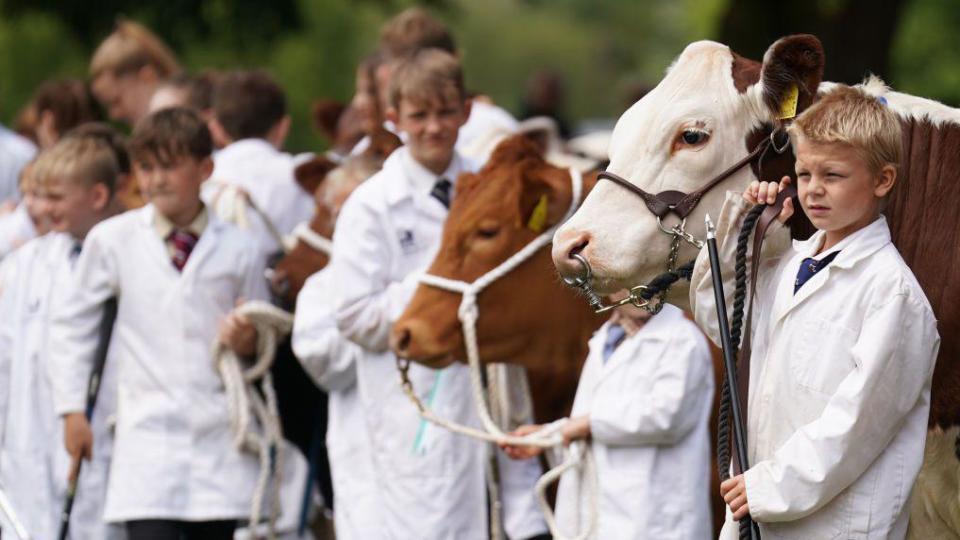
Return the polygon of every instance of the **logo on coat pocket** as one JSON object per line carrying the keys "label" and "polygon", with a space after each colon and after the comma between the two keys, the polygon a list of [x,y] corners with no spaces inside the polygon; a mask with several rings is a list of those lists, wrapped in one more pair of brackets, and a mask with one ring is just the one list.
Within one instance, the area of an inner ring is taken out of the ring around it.
{"label": "logo on coat pocket", "polygon": [[403,230],[399,231],[398,238],[401,249],[403,253],[408,254],[414,252],[417,248],[413,230],[407,229]]}

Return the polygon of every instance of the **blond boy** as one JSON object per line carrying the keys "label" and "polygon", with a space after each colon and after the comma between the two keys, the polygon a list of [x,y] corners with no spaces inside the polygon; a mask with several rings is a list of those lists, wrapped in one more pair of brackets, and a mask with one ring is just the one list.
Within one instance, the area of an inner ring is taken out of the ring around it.
{"label": "blond boy", "polygon": [[[61,422],[53,407],[53,391],[48,374],[50,358],[47,346],[51,314],[63,300],[63,290],[70,280],[85,237],[95,224],[121,211],[115,192],[119,170],[114,149],[103,139],[93,136],[68,136],[39,156],[31,173],[54,231],[30,241],[12,256],[6,286],[0,296],[0,377],[3,406],[0,410],[0,478],[8,496],[17,502],[21,520],[34,538],[56,538],[66,494],[70,460],[63,448]],[[111,454],[112,434],[106,419],[114,412],[115,364],[108,360],[103,376],[104,383],[92,421],[97,443],[94,449],[94,458],[82,472],[70,528],[73,538],[115,538],[121,531],[107,525],[102,518],[102,506]]]}
{"label": "blond boy", "polygon": [[[723,483],[720,490],[729,508],[723,538],[736,537],[735,520],[751,514],[766,538],[903,538],[907,529],[910,492],[922,461],[930,399],[931,377],[940,342],[933,313],[917,281],[892,244],[888,225],[880,210],[896,180],[901,151],[900,122],[884,103],[856,88],[838,86],[798,117],[789,131],[795,152],[800,205],[818,230],[810,239],[787,249],[782,241],[762,264],[755,300],[747,429],[751,469]],[[718,229],[730,231],[720,248],[726,265],[732,268],[737,227],[747,208],[755,202],[771,202],[790,179],[785,177],[780,184],[753,182],[741,198],[728,198]],[[704,328],[717,329],[707,255],[702,254],[697,263],[692,295],[697,319]],[[780,222],[794,213],[793,203],[785,203]],[[786,231],[781,228],[778,240],[784,240]]]}

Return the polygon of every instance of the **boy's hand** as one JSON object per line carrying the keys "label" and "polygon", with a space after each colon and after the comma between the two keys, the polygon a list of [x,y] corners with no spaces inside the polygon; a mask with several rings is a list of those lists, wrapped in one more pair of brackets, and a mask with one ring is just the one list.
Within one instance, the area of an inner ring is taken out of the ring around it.
{"label": "boy's hand", "polygon": [[[238,356],[253,356],[256,352],[257,338],[258,336],[256,328],[247,317],[239,314],[234,310],[229,313],[220,323],[218,333],[218,338],[221,343],[235,352]],[[243,302],[239,300],[238,305]]]}
{"label": "boy's hand", "polygon": [[720,486],[721,495],[733,514],[734,520],[738,521],[749,515],[749,507],[744,478],[742,474],[726,480]]}
{"label": "boy's hand", "polygon": [[[783,190],[791,181],[790,176],[784,176],[778,184],[773,182],[762,182],[754,180],[743,193],[743,198],[751,204],[771,204],[775,203],[779,192]],[[784,201],[782,210],[777,218],[780,223],[784,223],[794,214],[793,200],[790,197]]]}
{"label": "boy's hand", "polygon": [[[534,446],[500,444],[500,448],[512,459],[519,460],[527,459],[538,456],[543,452],[543,448]],[[509,434],[513,436],[521,437],[537,431],[543,427],[540,425],[533,424],[521,426]]]}
{"label": "boy's hand", "polygon": [[591,434],[589,416],[585,415],[573,418],[564,424],[561,430],[564,446],[569,446],[570,443],[576,440],[585,439],[589,438]]}
{"label": "boy's hand", "polygon": [[71,457],[73,465],[71,467],[70,474],[68,481],[73,482],[76,478],[79,467],[80,460],[85,459],[89,461],[92,457],[93,437],[92,431],[84,413],[78,412],[73,413],[69,413],[64,416],[64,441],[66,450]]}

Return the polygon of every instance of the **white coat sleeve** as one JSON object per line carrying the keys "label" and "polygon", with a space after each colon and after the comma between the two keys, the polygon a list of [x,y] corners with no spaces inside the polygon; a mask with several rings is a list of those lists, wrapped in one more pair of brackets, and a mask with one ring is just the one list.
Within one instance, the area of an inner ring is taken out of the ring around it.
{"label": "white coat sleeve", "polygon": [[362,349],[342,336],[336,325],[333,315],[332,302],[330,296],[333,291],[327,274],[322,271],[308,278],[298,296],[292,338],[292,344],[295,355],[316,384],[328,392],[346,389],[353,385],[356,379],[356,363],[362,354]]}
{"label": "white coat sleeve", "polygon": [[18,266],[15,262],[17,258],[15,254],[4,259],[0,266],[0,441],[4,440],[8,401],[10,391],[13,347],[16,320],[14,296],[15,292],[12,286],[5,286],[15,282]]}
{"label": "white coat sleeve", "polygon": [[704,410],[704,403],[712,398],[709,381],[711,361],[709,350],[700,336],[690,335],[693,328],[679,328],[669,341],[652,343],[638,348],[637,355],[652,367],[652,373],[644,374],[653,380],[649,392],[598,392],[590,408],[590,424],[592,437],[597,441],[609,446],[668,445],[677,443],[697,425]]}
{"label": "white coat sleeve", "polygon": [[[106,229],[95,227],[88,236],[71,278],[67,283],[60,302],[53,306],[49,334],[49,377],[51,384],[55,411],[58,415],[85,411],[88,380],[93,368],[105,303],[109,298],[118,294],[119,282],[117,262],[107,246]],[[118,313],[122,312],[122,301]]]}
{"label": "white coat sleeve", "polygon": [[933,316],[924,302],[902,291],[893,291],[868,312],[859,337],[852,350],[852,357],[857,366],[840,384],[817,419],[799,428],[774,454],[773,458],[755,464],[744,475],[751,514],[759,522],[770,522],[796,520],[816,511],[853,483],[885,449],[924,394],[929,398],[932,373],[940,342]]}
{"label": "white coat sleeve", "polygon": [[[716,225],[717,249],[723,276],[724,291],[729,317],[735,290],[735,267],[737,238],[741,229],[743,221],[752,205],[744,200],[741,193],[728,191]],[[713,280],[707,248],[703,247],[698,254],[690,282],[690,308],[698,325],[716,345],[720,346],[719,329],[714,292]],[[789,231],[778,222],[770,224],[763,247],[763,260],[766,268],[771,268],[788,251],[791,245]],[[776,273],[761,269],[758,284],[758,297],[762,297],[767,288],[764,284],[773,282],[769,278]],[[752,254],[752,236],[747,248],[747,257],[748,265]]]}
{"label": "white coat sleeve", "polygon": [[387,350],[392,325],[400,316],[412,297],[419,283],[417,275],[411,274],[401,281],[391,280],[392,252],[388,239],[391,235],[382,216],[372,207],[356,197],[360,193],[356,192],[345,204],[337,223],[331,264],[338,293],[335,314],[337,325],[344,336],[368,350],[378,353]]}

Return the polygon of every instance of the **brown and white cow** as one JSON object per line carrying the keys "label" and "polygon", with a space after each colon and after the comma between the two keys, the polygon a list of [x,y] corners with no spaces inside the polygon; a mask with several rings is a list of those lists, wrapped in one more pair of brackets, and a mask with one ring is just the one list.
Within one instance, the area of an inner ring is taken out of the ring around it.
{"label": "brown and white cow", "polygon": [[[544,246],[533,257],[483,290],[478,299],[480,317],[477,328],[480,357],[483,362],[505,362],[524,366],[527,370],[536,421],[545,423],[569,414],[590,337],[606,318],[594,314],[584,300],[558,280],[550,260],[549,248]],[[478,174],[460,176],[437,256],[427,271],[434,275],[470,282],[491,270],[528,244],[540,233],[529,228],[530,217],[541,196],[547,195],[548,213],[544,229],[553,226],[567,213],[572,197],[570,171],[548,164],[542,156],[543,148],[528,138],[516,135],[501,142],[486,165]],[[466,356],[464,339],[457,313],[461,295],[422,284],[393,330],[392,345],[396,354],[438,369]],[[715,496],[714,515],[718,531],[723,515],[722,500]],[[596,174],[584,177],[584,194],[596,184]],[[723,370],[718,351],[714,353],[716,377]],[[717,474],[713,474],[713,493],[718,494]]]}
{"label": "brown and white cow", "polygon": [[[720,43],[698,42],[687,46],[658,86],[621,116],[610,144],[610,170],[649,193],[671,190],[692,192],[746,154],[769,128],[777,124],[782,99],[791,84],[799,88],[799,111],[810,104],[819,93],[830,92],[831,83],[820,83],[825,56],[816,37],[801,35],[781,39],[769,48],[762,63],[744,59]],[[960,111],[932,101],[891,91],[872,78],[863,85],[867,92],[883,97],[902,122],[904,157],[897,185],[885,210],[895,244],[920,281],[937,315],[942,342],[934,378],[927,456],[914,495],[910,534],[916,538],[955,538],[960,536],[960,462],[956,459],[954,446],[960,415],[960,292],[960,280],[952,271],[960,262],[960,132]],[[577,275],[581,265],[571,257],[578,252],[592,267],[595,290],[604,293],[643,283],[663,271],[669,242],[640,198],[611,182],[603,182],[593,190],[578,212],[557,232],[552,253],[561,275]],[[704,212],[718,213],[726,190],[742,190],[758,172],[745,167],[705,195],[688,219],[687,230],[702,239]],[[689,306],[688,287],[681,283],[667,299],[681,307]],[[679,255],[682,263],[695,257],[696,250],[684,244]]]}

